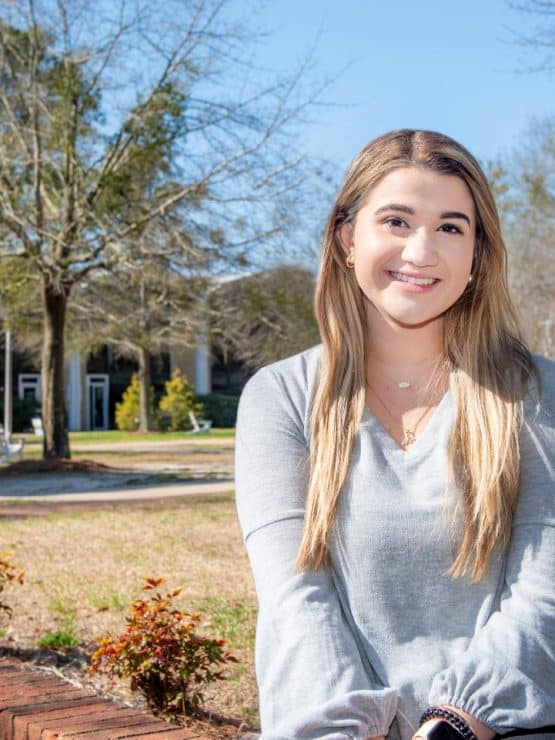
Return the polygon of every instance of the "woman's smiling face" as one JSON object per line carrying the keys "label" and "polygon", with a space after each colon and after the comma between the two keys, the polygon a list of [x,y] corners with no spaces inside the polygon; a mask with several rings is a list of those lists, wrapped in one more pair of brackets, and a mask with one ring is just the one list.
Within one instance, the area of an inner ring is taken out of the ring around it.
{"label": "woman's smiling face", "polygon": [[475,208],[471,194],[465,182],[457,176],[440,174],[432,170],[418,167],[408,167],[394,170],[380,180],[372,189],[362,208],[357,212],[354,224],[344,224],[338,232],[345,253],[353,256],[356,279],[367,300],[369,322],[381,317],[389,323],[414,327],[439,319],[460,297],[468,285],[474,255],[476,232]]}

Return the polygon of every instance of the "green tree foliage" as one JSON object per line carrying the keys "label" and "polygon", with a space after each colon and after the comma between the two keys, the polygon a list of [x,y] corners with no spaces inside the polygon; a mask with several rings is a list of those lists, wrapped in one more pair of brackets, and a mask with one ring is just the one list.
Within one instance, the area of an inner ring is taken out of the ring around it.
{"label": "green tree foliage", "polygon": [[169,416],[170,422],[169,428],[173,431],[183,430],[187,430],[191,428],[191,423],[189,417],[190,412],[194,413],[198,419],[202,418],[203,410],[202,404],[196,400],[193,388],[179,369],[175,369],[170,380],[166,381],[165,386],[165,395],[160,399],[159,406],[160,411],[165,413]]}

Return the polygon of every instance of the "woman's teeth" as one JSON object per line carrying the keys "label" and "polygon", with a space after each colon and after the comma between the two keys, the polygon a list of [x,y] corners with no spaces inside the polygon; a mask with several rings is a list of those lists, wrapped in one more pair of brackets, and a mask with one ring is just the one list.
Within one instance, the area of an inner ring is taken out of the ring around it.
{"label": "woman's teeth", "polygon": [[396,272],[391,271],[390,274],[396,279],[405,282],[424,286],[431,285],[436,282],[437,282],[437,278],[419,278],[407,275],[402,273]]}

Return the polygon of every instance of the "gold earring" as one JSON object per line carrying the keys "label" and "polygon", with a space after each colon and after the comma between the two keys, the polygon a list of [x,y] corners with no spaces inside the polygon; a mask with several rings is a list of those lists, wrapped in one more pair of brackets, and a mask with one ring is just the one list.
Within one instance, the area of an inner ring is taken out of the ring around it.
{"label": "gold earring", "polygon": [[354,256],[353,252],[350,252],[345,261],[346,264],[348,268],[354,268],[355,261],[354,260]]}

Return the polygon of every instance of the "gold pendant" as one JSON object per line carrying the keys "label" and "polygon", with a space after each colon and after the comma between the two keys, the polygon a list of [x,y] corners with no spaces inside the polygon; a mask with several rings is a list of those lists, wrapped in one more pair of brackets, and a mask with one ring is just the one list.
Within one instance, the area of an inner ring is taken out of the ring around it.
{"label": "gold pendant", "polygon": [[403,448],[409,447],[415,442],[416,438],[415,431],[410,429],[406,429],[408,430],[404,430],[404,435],[402,444]]}

